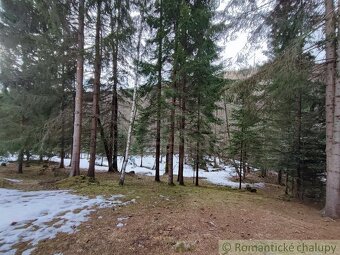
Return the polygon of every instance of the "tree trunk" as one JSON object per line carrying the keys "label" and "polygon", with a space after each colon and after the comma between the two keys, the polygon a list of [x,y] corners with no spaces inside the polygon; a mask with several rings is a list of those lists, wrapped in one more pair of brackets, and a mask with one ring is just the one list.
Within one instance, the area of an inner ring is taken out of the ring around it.
{"label": "tree trunk", "polygon": [[[340,68],[340,49],[339,45],[340,41],[340,35],[338,32],[337,42],[338,40],[337,57],[337,62],[336,67],[337,71],[335,87],[335,94],[332,98],[331,87],[332,76],[336,72],[333,68],[334,62],[332,58],[333,57],[334,41],[327,42],[326,48],[327,70],[326,106],[327,115],[326,118],[326,127],[327,139],[326,143],[327,163],[328,164],[327,171],[326,200],[325,211],[325,215],[332,218],[340,218],[340,74],[339,76]],[[335,34],[334,26],[333,28],[334,17],[332,13],[333,9],[333,1],[328,0],[326,3],[326,13],[331,16],[326,21],[326,36],[330,41]],[[331,128],[330,125],[332,125],[332,138],[328,136]],[[330,116],[333,112],[333,121],[330,120]],[[338,2],[338,16],[339,12],[340,2]],[[340,23],[338,23],[338,30],[340,27]],[[334,112],[331,111],[332,105]],[[331,142],[331,149],[330,147]]]}
{"label": "tree trunk", "polygon": [[[169,172],[169,164],[168,166],[169,158],[169,143],[167,143],[166,150],[165,166],[165,170],[164,173],[166,176]],[[169,132],[170,134],[170,131]]]}
{"label": "tree trunk", "polygon": [[199,174],[200,156],[200,120],[200,96],[198,97],[198,101],[197,122],[197,130],[198,138],[196,144],[196,168],[196,175],[195,186],[198,186],[199,184]]}
{"label": "tree trunk", "polygon": [[31,157],[29,150],[26,150],[26,167],[29,167],[30,166],[29,161],[30,163],[30,155]]}
{"label": "tree trunk", "polygon": [[174,185],[173,178],[173,165],[174,149],[175,129],[175,106],[176,100],[175,96],[173,96],[172,101],[172,108],[170,114],[170,127],[168,139],[167,154],[168,155],[166,163],[168,171],[168,184],[170,185]]}
{"label": "tree trunk", "polygon": [[286,174],[285,185],[286,185],[285,190],[285,194],[288,195],[289,193],[289,174],[288,170],[286,170]]}
{"label": "tree trunk", "polygon": [[241,141],[240,159],[239,170],[239,189],[243,188],[242,187],[242,178],[243,162],[244,164],[243,159],[243,141]]}
{"label": "tree trunk", "polygon": [[76,73],[77,79],[76,89],[75,110],[74,128],[73,137],[73,143],[72,158],[71,171],[70,175],[73,176],[80,175],[80,171],[79,167],[80,161],[81,137],[82,119],[82,114],[83,80],[83,72],[84,58],[83,54],[84,48],[84,27],[85,11],[84,0],[79,0],[79,14],[78,18],[79,22],[78,33],[78,45],[77,68],[77,75]]}
{"label": "tree trunk", "polygon": [[162,76],[162,59],[163,53],[162,55],[163,47],[163,33],[164,35],[163,26],[163,11],[162,0],[160,0],[160,11],[159,26],[159,30],[157,34],[158,46],[158,51],[157,70],[158,74],[157,89],[157,113],[156,134],[156,160],[155,165],[156,163],[155,174],[155,181],[159,182],[160,180],[160,161],[161,138],[161,112],[162,104],[161,106]]}
{"label": "tree trunk", "polygon": [[[179,129],[180,134],[179,149],[179,162],[178,177],[178,181],[180,185],[184,185],[184,179],[183,175],[184,173],[185,145],[185,140],[186,110],[186,97],[185,99],[186,92],[187,74],[184,72],[180,77],[180,89],[181,87],[180,96],[180,102],[181,113]],[[188,53],[188,36],[187,31],[181,31],[185,33],[180,37],[180,43],[183,48],[184,54]],[[185,55],[183,58],[182,56],[180,65],[185,64],[187,60]],[[178,30],[180,30],[180,25],[178,25]]]}
{"label": "tree trunk", "polygon": [[[124,185],[126,168],[128,161],[130,147],[132,134],[132,131],[135,118],[137,109],[136,105],[137,97],[137,90],[139,82],[139,76],[140,54],[140,49],[142,36],[143,32],[144,12],[143,13],[142,11],[140,20],[137,47],[136,65],[135,74],[135,81],[134,86],[132,103],[130,116],[128,132],[126,145],[124,158],[122,166],[120,179],[119,182],[120,185]],[[144,0],[144,2],[144,7],[146,4]]]}
{"label": "tree trunk", "polygon": [[[119,40],[118,38],[121,24],[120,20],[121,14],[121,0],[118,0],[117,3],[118,14],[115,17],[115,22],[113,22],[113,18],[111,18],[111,33],[114,34],[115,31],[115,37],[112,47],[112,57],[113,79],[112,102],[111,108],[111,112],[110,135],[110,153],[112,156],[112,167],[109,166],[109,172],[118,172],[117,158],[118,154],[118,98],[118,94],[117,90],[118,84],[118,60],[119,44],[118,46]],[[116,27],[114,32],[114,23]]]}
{"label": "tree trunk", "polygon": [[247,150],[246,143],[244,143],[243,150],[243,166],[242,170],[243,172],[243,180],[245,180],[247,171]]}
{"label": "tree trunk", "polygon": [[[73,87],[74,91],[72,92],[73,106],[72,119],[72,123],[74,123],[75,117],[75,105],[76,99],[75,101],[76,96],[75,87],[75,80],[73,83]],[[71,142],[70,154],[70,158],[69,167],[71,167],[72,163],[73,147],[73,138]],[[74,133],[74,125],[72,125],[72,133]]]}
{"label": "tree trunk", "polygon": [[65,79],[64,64],[62,67],[62,93],[60,113],[61,115],[61,127],[60,146],[61,144],[60,153],[60,161],[59,168],[65,168],[64,162],[65,154]]}
{"label": "tree trunk", "polygon": [[334,4],[333,0],[325,0],[326,27],[326,48],[325,46],[326,54],[326,159],[327,171],[331,164],[330,160],[332,153],[332,146],[334,111],[334,95],[335,91],[336,67],[336,24],[334,12]]}
{"label": "tree trunk", "polygon": [[100,115],[100,111],[99,104],[97,108],[98,110],[98,117],[97,119],[100,133],[101,137],[104,147],[105,152],[107,159],[109,168],[110,170],[110,165],[112,170],[112,154],[110,154],[109,144],[105,136],[105,133],[103,124],[101,122]]}
{"label": "tree trunk", "polygon": [[[178,61],[178,57],[176,54],[174,57],[175,61],[174,62],[174,66],[172,86],[173,93],[172,98],[172,104],[170,112],[170,125],[168,138],[167,153],[168,157],[167,158],[166,164],[168,172],[168,185],[174,185],[173,178],[173,170],[174,172],[173,165],[174,150],[175,134],[175,125],[176,97],[175,93],[177,89],[177,75]],[[174,53],[177,54],[179,41],[178,38],[178,16],[174,24],[175,36],[175,46]]]}
{"label": "tree trunk", "polygon": [[179,162],[178,177],[178,181],[180,185],[184,185],[184,179],[183,175],[184,167],[185,147],[185,117],[186,105],[184,96],[185,92],[185,80],[183,80],[181,85],[182,87],[180,105],[181,103],[181,110],[180,129],[180,133],[179,152]]}
{"label": "tree trunk", "polygon": [[101,19],[101,8],[102,2],[101,0],[97,0],[97,15],[96,24],[95,47],[95,63],[94,78],[93,91],[92,114],[91,126],[90,149],[90,157],[88,173],[88,177],[95,178],[95,169],[96,153],[97,131],[97,125],[99,117],[99,113],[98,109],[99,103],[100,85],[101,69],[101,60],[100,41]]}
{"label": "tree trunk", "polygon": [[196,152],[195,167],[196,175],[195,182],[195,186],[199,186],[199,172],[200,154],[199,156],[200,146],[199,141],[197,141],[196,144]]}
{"label": "tree trunk", "polygon": [[281,185],[282,185],[282,169],[280,169],[278,173],[278,184]]}
{"label": "tree trunk", "polygon": [[23,161],[24,153],[23,149],[21,149],[18,156],[17,171],[20,175],[21,174],[23,173]]}
{"label": "tree trunk", "polygon": [[296,149],[297,169],[296,192],[296,196],[301,200],[303,200],[303,181],[302,177],[301,158],[301,130],[302,125],[301,121],[302,115],[302,108],[301,110],[302,104],[302,99],[301,92],[299,92],[297,103],[298,103],[297,116],[297,126]]}
{"label": "tree trunk", "polygon": [[225,138],[227,147],[229,147],[230,143],[230,129],[228,113],[227,104],[226,96],[226,92],[224,92],[223,97],[223,102],[225,114],[225,120],[226,130],[227,130]]}

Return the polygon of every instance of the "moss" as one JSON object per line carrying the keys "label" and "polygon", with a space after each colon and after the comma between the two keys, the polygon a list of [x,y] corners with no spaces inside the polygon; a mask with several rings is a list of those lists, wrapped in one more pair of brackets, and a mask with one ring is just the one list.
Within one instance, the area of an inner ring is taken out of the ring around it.
{"label": "moss", "polygon": [[174,246],[175,252],[179,252],[180,253],[185,252],[189,252],[194,250],[195,244],[196,243],[188,242],[181,241],[177,242]]}
{"label": "moss", "polygon": [[[125,195],[125,199],[129,200],[134,199],[148,206],[152,206],[156,203],[176,208],[183,206],[183,202],[188,206],[195,208],[199,206],[212,206],[217,203],[236,205],[242,201],[246,201],[250,200],[260,204],[265,198],[259,194],[255,194],[221,186],[216,186],[207,182],[202,180],[198,187],[193,184],[191,178],[185,178],[186,186],[177,185],[171,186],[167,185],[167,176],[161,176],[161,182],[155,182],[154,177],[133,175],[127,175],[124,186],[118,185],[119,173],[96,173],[96,180],[86,176],[86,172],[82,171],[82,175],[74,177],[68,177],[66,170],[54,169],[48,169],[44,175],[39,175],[39,171],[43,165],[33,164],[28,170],[24,169],[24,174],[19,175],[15,171],[15,165],[11,164],[0,173],[0,178],[13,178],[25,180],[21,184],[11,184],[5,181],[0,181],[0,187],[17,188],[27,190],[52,189],[65,189],[72,190],[76,193],[81,195],[94,196],[100,195],[109,196],[116,194],[120,194]],[[188,201],[196,201],[193,203],[186,203]],[[55,176],[56,171],[61,174]]]}

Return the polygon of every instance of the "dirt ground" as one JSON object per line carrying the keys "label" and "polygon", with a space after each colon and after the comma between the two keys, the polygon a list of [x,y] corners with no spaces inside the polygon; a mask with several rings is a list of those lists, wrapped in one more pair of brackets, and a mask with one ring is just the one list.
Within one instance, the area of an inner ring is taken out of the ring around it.
{"label": "dirt ground", "polygon": [[[234,190],[224,187],[217,187],[202,181],[199,187],[193,186],[191,179],[186,179],[186,186],[167,186],[165,176],[161,183],[155,183],[152,177],[140,176],[127,176],[126,184],[123,188],[118,185],[118,175],[105,173],[97,174],[98,183],[91,183],[86,180],[65,178],[66,174],[62,172],[55,174],[50,168],[42,174],[39,172],[42,166],[33,166],[27,169],[23,175],[16,174],[13,166],[0,167],[0,187],[17,188],[28,190],[37,189],[67,188],[72,189],[77,193],[89,195],[96,195],[125,194],[127,200],[136,199],[136,203],[123,207],[99,209],[91,215],[90,220],[82,224],[75,233],[70,235],[64,234],[58,234],[56,238],[40,242],[37,248],[32,253],[42,255],[60,253],[65,254],[177,254],[174,247],[177,242],[184,241],[191,244],[191,250],[182,254],[218,254],[218,240],[237,239],[340,239],[340,222],[322,217],[319,208],[305,205],[296,201],[288,201],[283,198],[283,187],[271,184],[256,193]],[[11,178],[24,179],[23,183],[10,184],[2,178]],[[119,217],[126,217],[125,226],[121,228],[117,227]],[[18,245],[18,255],[25,245],[23,243]]]}

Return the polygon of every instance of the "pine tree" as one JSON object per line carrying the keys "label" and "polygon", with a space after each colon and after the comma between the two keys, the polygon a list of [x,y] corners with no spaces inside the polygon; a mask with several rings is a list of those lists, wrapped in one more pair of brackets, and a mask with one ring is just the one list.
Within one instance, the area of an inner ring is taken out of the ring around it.
{"label": "pine tree", "polygon": [[[60,85],[61,87],[66,76],[63,75],[63,66],[65,62],[63,51],[63,43],[64,35],[62,31],[68,28],[64,22],[68,10],[65,4],[57,3],[46,11],[44,2],[38,1],[35,6],[31,2],[9,1],[3,2],[1,17],[1,47],[7,49],[1,60],[1,82],[4,87],[4,95],[9,99],[3,101],[8,103],[7,112],[4,112],[8,123],[17,125],[20,132],[19,138],[8,135],[9,130],[5,128],[0,131],[4,134],[4,141],[8,141],[8,143],[15,143],[17,148],[14,152],[18,152],[19,156],[19,161],[18,170],[22,173],[22,165],[23,153],[29,154],[34,153],[41,154],[41,150],[45,145],[47,135],[42,133],[46,121],[54,114],[52,105],[57,104]],[[17,113],[21,113],[21,118],[18,118],[7,114],[16,108]],[[8,147],[10,151],[14,148]],[[18,95],[14,95],[15,91]],[[24,61],[17,61],[20,59]],[[28,102],[26,98],[30,99]]]}
{"label": "pine tree", "polygon": [[106,7],[110,20],[110,33],[105,37],[111,52],[112,84],[111,115],[111,118],[109,124],[107,147],[108,147],[107,156],[109,167],[108,172],[118,172],[118,142],[119,138],[118,125],[118,112],[119,114],[118,103],[119,96],[118,89],[120,84],[123,79],[122,75],[127,71],[123,68],[130,65],[128,63],[128,58],[131,46],[131,36],[134,31],[133,23],[131,17],[130,8],[131,8],[129,0],[120,0],[113,3],[109,2]]}
{"label": "pine tree", "polygon": [[95,168],[96,154],[97,132],[97,128],[99,109],[98,111],[99,105],[100,84],[101,70],[101,56],[100,43],[101,21],[101,14],[102,2],[101,0],[97,0],[97,10],[96,25],[95,48],[95,65],[93,91],[92,114],[91,130],[90,147],[90,159],[89,163],[88,176],[94,178],[95,176]]}

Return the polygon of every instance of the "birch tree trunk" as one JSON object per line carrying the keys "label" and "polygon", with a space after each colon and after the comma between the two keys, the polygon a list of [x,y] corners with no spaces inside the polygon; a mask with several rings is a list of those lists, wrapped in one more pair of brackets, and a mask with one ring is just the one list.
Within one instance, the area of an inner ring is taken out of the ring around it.
{"label": "birch tree trunk", "polygon": [[[137,109],[136,105],[137,97],[137,90],[139,82],[139,73],[140,51],[141,41],[143,30],[144,15],[144,11],[143,10],[141,16],[140,20],[137,47],[136,65],[135,72],[135,79],[134,84],[133,97],[131,109],[127,139],[124,158],[123,161],[122,165],[120,178],[119,183],[120,185],[124,185],[125,178],[126,168],[128,161],[130,145],[131,143],[132,131]],[[146,1],[144,1],[144,6],[146,5]]]}
{"label": "birch tree trunk", "polygon": [[[335,59],[335,37],[334,4],[332,0],[325,0],[327,18],[326,19],[326,49],[327,71],[326,103],[326,134],[327,138],[326,143],[327,165],[327,177],[326,196],[325,215],[332,218],[340,218],[340,78],[339,74],[340,70],[340,49],[339,45],[340,39],[340,34],[338,33],[337,42],[338,40],[336,72],[337,71],[335,87],[333,87],[335,71],[334,67]],[[338,23],[338,30],[340,27],[340,23]],[[340,1],[337,6],[340,7]],[[338,16],[339,14],[339,8],[338,10]]]}
{"label": "birch tree trunk", "polygon": [[75,110],[74,127],[73,138],[73,142],[72,159],[70,176],[80,175],[79,163],[80,163],[81,134],[82,124],[82,114],[83,80],[83,72],[84,58],[83,54],[84,48],[84,29],[85,7],[84,0],[79,0],[78,33],[78,49],[77,64],[76,81],[77,79],[76,87]]}
{"label": "birch tree trunk", "polygon": [[88,173],[88,177],[95,178],[95,167],[96,153],[97,131],[97,126],[99,115],[98,107],[99,105],[100,83],[101,71],[101,65],[100,42],[101,18],[101,8],[102,2],[101,0],[97,0],[97,15],[96,24],[95,47],[95,65],[94,78],[93,91],[92,114],[91,126],[90,149],[90,157]]}

